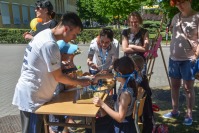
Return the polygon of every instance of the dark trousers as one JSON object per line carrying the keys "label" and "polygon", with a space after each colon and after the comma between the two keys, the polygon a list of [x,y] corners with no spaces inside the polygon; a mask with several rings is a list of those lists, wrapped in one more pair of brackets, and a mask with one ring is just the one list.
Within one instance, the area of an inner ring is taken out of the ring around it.
{"label": "dark trousers", "polygon": [[43,119],[42,115],[37,114],[24,111],[20,111],[21,123],[22,129],[22,133],[44,133],[44,126]]}

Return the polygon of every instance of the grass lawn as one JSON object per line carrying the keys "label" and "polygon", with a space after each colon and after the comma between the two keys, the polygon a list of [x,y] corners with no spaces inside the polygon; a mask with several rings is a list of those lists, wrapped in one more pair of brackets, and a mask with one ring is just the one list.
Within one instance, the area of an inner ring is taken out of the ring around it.
{"label": "grass lawn", "polygon": [[193,112],[193,125],[191,126],[186,126],[182,124],[182,123],[184,119],[186,108],[186,100],[183,89],[180,93],[179,104],[180,116],[176,119],[166,119],[162,117],[163,114],[168,112],[171,111],[171,102],[170,91],[169,87],[165,87],[153,88],[153,102],[159,106],[160,107],[160,111],[155,113],[155,118],[157,123],[163,123],[168,125],[169,127],[169,133],[199,133],[199,83],[195,83],[195,93],[196,97],[195,106]]}

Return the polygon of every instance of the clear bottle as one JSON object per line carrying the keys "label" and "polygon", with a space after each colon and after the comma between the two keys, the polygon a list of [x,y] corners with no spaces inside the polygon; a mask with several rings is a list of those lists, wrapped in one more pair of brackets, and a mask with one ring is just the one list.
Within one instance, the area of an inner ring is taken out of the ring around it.
{"label": "clear bottle", "polygon": [[77,66],[77,71],[76,72],[78,77],[81,77],[83,74],[83,70],[82,72],[81,66]]}

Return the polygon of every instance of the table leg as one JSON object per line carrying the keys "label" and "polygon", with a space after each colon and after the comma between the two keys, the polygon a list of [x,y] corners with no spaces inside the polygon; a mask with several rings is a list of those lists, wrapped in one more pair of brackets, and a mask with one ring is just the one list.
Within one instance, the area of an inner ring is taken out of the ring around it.
{"label": "table leg", "polygon": [[48,116],[44,114],[43,116],[44,124],[45,133],[49,133],[48,128],[47,117]]}
{"label": "table leg", "polygon": [[95,117],[92,117],[92,133],[95,133]]}

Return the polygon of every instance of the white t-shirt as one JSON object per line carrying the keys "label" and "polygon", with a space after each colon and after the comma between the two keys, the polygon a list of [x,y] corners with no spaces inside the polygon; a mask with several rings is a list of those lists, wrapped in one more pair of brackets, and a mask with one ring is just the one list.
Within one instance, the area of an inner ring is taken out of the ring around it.
{"label": "white t-shirt", "polygon": [[[93,55],[93,60],[92,60],[94,64],[97,64],[95,65],[99,66],[99,70],[108,70],[109,68],[112,64],[115,59],[119,58],[119,42],[115,39],[113,39],[113,43],[112,41],[110,45],[110,49],[106,50],[102,49],[102,53],[101,55],[100,49],[97,44],[97,38],[96,38],[92,40],[90,46],[89,50],[88,55]],[[101,65],[104,63],[102,63],[103,61],[103,57],[105,61],[104,65]],[[90,68],[88,69],[92,70],[94,69]]]}
{"label": "white t-shirt", "polygon": [[51,100],[52,97],[56,87],[57,83],[52,74],[50,73],[60,68],[61,66],[61,60],[59,48],[56,42],[57,41],[54,37],[50,29],[45,29],[47,30],[42,31],[35,36],[30,42],[27,46],[25,52],[22,66],[21,75],[16,86],[12,104],[18,106],[19,110],[30,112],[33,112],[39,107],[45,103]]}

